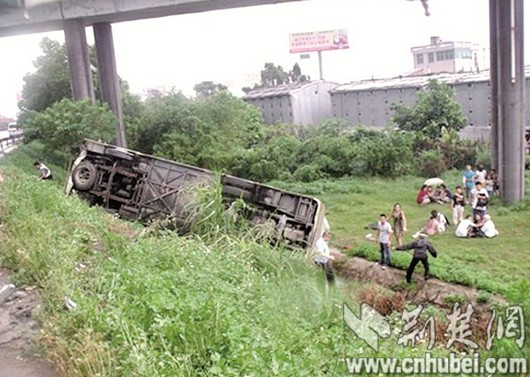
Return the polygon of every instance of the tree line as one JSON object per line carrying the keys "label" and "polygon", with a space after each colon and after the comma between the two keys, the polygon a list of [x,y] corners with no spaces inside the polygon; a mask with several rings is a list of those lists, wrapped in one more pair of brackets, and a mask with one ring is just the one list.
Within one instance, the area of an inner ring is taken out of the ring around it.
{"label": "tree line", "polygon": [[[386,129],[364,128],[351,129],[343,120],[331,119],[311,127],[299,127],[287,124],[265,125],[258,109],[230,93],[223,85],[208,80],[195,85],[197,96],[192,99],[175,90],[167,94],[153,93],[144,101],[129,92],[126,81],[120,79],[123,95],[123,107],[129,147],[139,151],[213,170],[221,171],[258,181],[268,181],[276,179],[308,181],[325,178],[378,175],[393,177],[406,174],[438,175],[447,168],[463,166],[487,155],[479,144],[459,139],[458,133],[467,123],[450,87],[434,80],[420,93],[415,107],[394,106],[394,125]],[[73,155],[73,149],[86,137],[112,143],[116,122],[114,116],[105,104],[70,100],[70,88],[65,46],[46,38],[41,43],[44,54],[35,61],[36,72],[26,76],[19,120],[24,124],[26,142],[39,141],[44,147],[44,153],[65,164]],[[296,66],[287,73],[271,63],[267,63],[262,72],[262,86],[307,79]],[[96,65],[95,55],[91,49],[91,62]],[[98,88],[97,69],[93,85]]]}

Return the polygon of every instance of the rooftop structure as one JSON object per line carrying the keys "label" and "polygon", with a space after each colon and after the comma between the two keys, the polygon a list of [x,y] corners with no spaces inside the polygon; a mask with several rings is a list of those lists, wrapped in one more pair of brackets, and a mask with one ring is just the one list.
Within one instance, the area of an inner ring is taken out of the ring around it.
{"label": "rooftop structure", "polygon": [[440,73],[477,72],[486,67],[479,67],[479,48],[478,44],[467,42],[444,42],[437,36],[432,36],[429,45],[414,47],[410,48],[414,59],[414,75],[421,75],[435,73]]}

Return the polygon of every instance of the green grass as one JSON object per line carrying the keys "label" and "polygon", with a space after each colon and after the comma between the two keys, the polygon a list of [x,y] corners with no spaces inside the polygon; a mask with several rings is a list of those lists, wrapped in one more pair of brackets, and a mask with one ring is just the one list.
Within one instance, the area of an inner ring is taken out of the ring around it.
{"label": "green grass", "polygon": [[[430,238],[439,253],[439,258],[430,260],[433,275],[447,281],[465,284],[500,294],[505,294],[522,281],[530,281],[530,199],[511,207],[505,206],[497,199],[488,209],[501,235],[492,239],[460,239],[454,236],[454,225],[445,233]],[[411,243],[413,233],[422,227],[433,209],[443,212],[451,220],[452,214],[449,205],[431,205],[423,207],[416,204],[415,199],[423,179],[416,177],[404,177],[394,180],[386,180],[378,178],[366,179],[349,179],[329,181],[320,181],[306,184],[296,183],[273,182],[272,184],[291,190],[316,196],[325,203],[327,215],[332,227],[332,241],[339,249],[348,250],[349,254],[360,256],[373,260],[378,260],[379,252],[376,244],[365,240],[367,232],[375,235],[376,231],[364,228],[367,224],[377,221],[380,213],[391,214],[394,203],[399,202],[406,214],[409,231],[405,241]],[[406,268],[411,258],[411,252],[394,252],[393,258],[396,265],[401,268]],[[460,173],[452,171],[443,177],[450,188],[460,183]],[[468,205],[466,213],[472,211]],[[530,184],[527,176],[527,189]]]}
{"label": "green grass", "polygon": [[[355,337],[342,321],[342,304],[347,302],[355,312],[358,304],[353,293],[359,286],[354,282],[341,289],[324,290],[324,276],[300,253],[257,243],[238,231],[226,233],[215,192],[206,200],[208,212],[199,218],[197,231],[208,233],[208,238],[198,234],[179,238],[175,233],[160,231],[141,236],[141,226],[118,220],[72,197],[65,197],[61,190],[62,182],[38,181],[31,167],[33,156],[29,157],[22,150],[2,160],[6,181],[0,188],[2,228],[0,235],[0,263],[14,272],[16,284],[35,284],[41,289],[44,306],[40,319],[43,323],[43,339],[49,355],[64,376],[341,376],[347,374],[342,358],[361,356],[387,356],[406,357],[424,355],[425,347],[405,348],[397,345],[397,334],[382,342],[378,353],[369,349],[363,341]],[[328,200],[332,195],[344,195],[355,201],[370,196],[372,186],[365,183],[352,184],[356,192],[349,193],[347,182],[320,183],[324,200],[333,204],[330,215],[334,232],[340,232],[339,204]],[[527,302],[528,285],[510,286],[509,296],[513,303]],[[527,351],[518,349],[508,340],[492,351],[503,356],[514,356]],[[349,219],[340,234],[347,240],[356,240],[346,229],[358,221],[345,210],[341,214]],[[360,221],[358,237],[364,239],[363,223],[373,220],[371,214],[381,211],[372,207]],[[67,311],[62,304],[67,296],[79,305],[75,311]],[[402,326],[398,312],[388,318],[397,327]],[[432,355],[447,355],[448,350],[438,345]],[[373,246],[359,242],[358,246],[370,252]],[[373,180],[382,189],[382,181]],[[86,268],[78,269],[81,262]]]}

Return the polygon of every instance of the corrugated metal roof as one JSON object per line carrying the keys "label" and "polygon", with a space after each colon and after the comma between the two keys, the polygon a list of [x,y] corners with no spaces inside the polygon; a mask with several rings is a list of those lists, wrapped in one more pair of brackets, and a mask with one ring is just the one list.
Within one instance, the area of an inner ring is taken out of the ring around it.
{"label": "corrugated metal roof", "polygon": [[[346,92],[371,90],[416,87],[424,87],[430,79],[435,79],[441,82],[452,85],[464,83],[486,82],[490,80],[490,73],[488,69],[484,71],[479,73],[473,73],[469,72],[463,73],[454,73],[456,74],[447,73],[417,76],[397,77],[384,79],[366,80],[356,81],[346,84],[341,85],[330,91],[332,94]],[[530,78],[530,66],[527,66],[525,70],[525,76]]]}
{"label": "corrugated metal roof", "polygon": [[[277,97],[282,96],[289,95],[301,90],[310,86],[316,85],[320,82],[325,82],[316,80],[300,83],[292,83],[271,87],[261,88],[255,89],[246,94],[242,99],[255,99],[271,97]],[[337,85],[337,84],[329,82],[330,84]]]}

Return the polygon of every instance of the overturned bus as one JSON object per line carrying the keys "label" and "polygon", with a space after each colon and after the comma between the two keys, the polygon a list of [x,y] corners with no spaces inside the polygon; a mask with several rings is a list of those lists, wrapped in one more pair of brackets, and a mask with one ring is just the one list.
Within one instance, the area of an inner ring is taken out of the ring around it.
{"label": "overturned bus", "polygon": [[[186,201],[189,197],[189,189],[200,184],[214,184],[216,176],[210,171],[108,144],[98,142],[86,139],[82,144],[80,154],[72,164],[65,186],[66,195],[76,191],[80,196],[94,204],[98,204],[118,214],[121,218],[146,223],[156,220],[171,220],[177,225],[186,218]],[[315,198],[294,193],[229,175],[220,175],[222,195],[228,209],[235,200],[241,199],[250,210],[244,215],[250,223],[255,225],[267,223],[274,227],[272,241],[283,241],[293,246],[306,248],[314,245],[322,233],[325,212],[323,204]]]}

